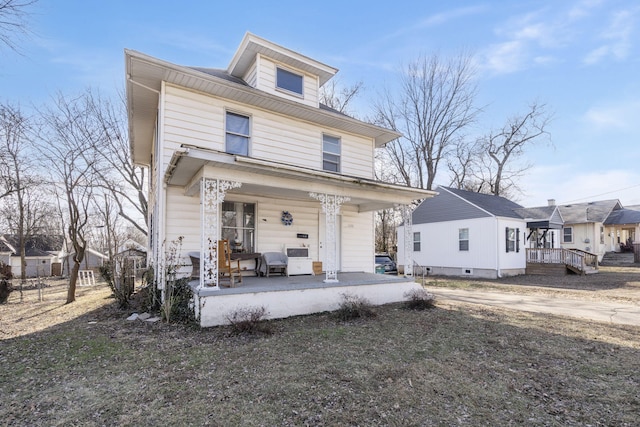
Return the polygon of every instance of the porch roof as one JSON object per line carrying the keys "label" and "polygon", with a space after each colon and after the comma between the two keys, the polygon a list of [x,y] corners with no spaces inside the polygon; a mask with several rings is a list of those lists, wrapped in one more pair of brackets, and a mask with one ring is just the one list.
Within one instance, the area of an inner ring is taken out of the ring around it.
{"label": "porch roof", "polygon": [[199,194],[201,179],[206,178],[217,178],[243,183],[240,188],[229,190],[229,193],[248,194],[277,198],[309,200],[309,192],[333,194],[351,198],[344,204],[357,206],[359,212],[373,211],[411,203],[415,200],[433,197],[437,192],[381,182],[375,180],[332,173],[225,153],[192,146],[183,145],[181,151],[175,152],[165,175],[165,182],[169,185],[183,186],[187,195]]}

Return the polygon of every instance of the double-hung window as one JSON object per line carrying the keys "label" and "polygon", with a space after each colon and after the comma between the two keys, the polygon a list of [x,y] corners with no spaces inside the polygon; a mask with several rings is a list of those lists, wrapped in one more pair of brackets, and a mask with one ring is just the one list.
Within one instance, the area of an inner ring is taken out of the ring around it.
{"label": "double-hung window", "polygon": [[573,231],[572,227],[564,227],[563,230],[563,243],[572,243],[573,241]]}
{"label": "double-hung window", "polygon": [[416,252],[420,252],[421,248],[421,233],[419,232],[414,232],[413,235],[413,251]]}
{"label": "double-hung window", "polygon": [[323,170],[333,172],[340,172],[341,141],[340,138],[324,134],[323,133]]}
{"label": "double-hung window", "polygon": [[519,228],[512,228],[506,227],[505,243],[506,247],[506,252],[519,252],[520,249],[519,244],[519,238],[520,232]]}
{"label": "double-hung window", "polygon": [[284,90],[302,96],[303,94],[303,76],[284,69],[277,66],[276,71],[276,88]]}
{"label": "double-hung window", "polygon": [[469,251],[469,229],[467,228],[463,228],[459,229],[459,251]]}
{"label": "double-hung window", "polygon": [[248,156],[249,152],[250,128],[250,120],[248,116],[243,115],[231,112],[226,112],[226,152],[232,154],[236,154]]}

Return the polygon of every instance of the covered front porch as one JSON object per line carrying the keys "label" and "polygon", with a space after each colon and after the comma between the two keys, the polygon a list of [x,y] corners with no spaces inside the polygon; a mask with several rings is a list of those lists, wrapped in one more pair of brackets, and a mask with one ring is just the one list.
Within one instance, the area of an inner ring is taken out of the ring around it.
{"label": "covered front porch", "polygon": [[380,305],[407,300],[404,294],[413,289],[420,289],[420,285],[412,279],[399,276],[356,272],[339,273],[339,281],[326,283],[324,275],[284,276],[259,277],[245,276],[242,283],[236,287],[201,287],[198,280],[190,282],[195,298],[196,315],[200,320],[200,325],[206,327],[228,324],[228,315],[239,309],[264,306],[268,312],[267,319],[274,319],[337,310],[342,302],[345,294],[364,298],[374,305]]}

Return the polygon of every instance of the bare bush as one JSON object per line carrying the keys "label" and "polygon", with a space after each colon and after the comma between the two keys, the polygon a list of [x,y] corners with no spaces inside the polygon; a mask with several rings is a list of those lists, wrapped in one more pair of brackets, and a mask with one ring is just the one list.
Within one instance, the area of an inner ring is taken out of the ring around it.
{"label": "bare bush", "polygon": [[340,320],[346,321],[361,318],[371,318],[376,317],[376,313],[370,301],[363,297],[346,293],[342,294],[342,301],[339,308],[336,312],[336,314]]}
{"label": "bare bush", "polygon": [[406,308],[414,310],[424,310],[434,308],[436,299],[434,294],[430,293],[423,289],[413,289],[402,295],[408,300],[404,303]]}
{"label": "bare bush", "polygon": [[271,329],[270,325],[264,320],[269,313],[264,306],[252,306],[239,308],[231,312],[226,316],[234,334],[241,334],[270,333]]}

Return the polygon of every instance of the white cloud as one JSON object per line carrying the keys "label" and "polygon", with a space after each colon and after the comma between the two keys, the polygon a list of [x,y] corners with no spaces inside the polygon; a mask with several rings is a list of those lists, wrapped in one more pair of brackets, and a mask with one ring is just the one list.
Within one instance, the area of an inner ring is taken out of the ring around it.
{"label": "white cloud", "polygon": [[588,125],[598,131],[616,130],[629,131],[634,129],[639,130],[640,106],[640,101],[633,100],[631,101],[621,101],[609,105],[593,107],[588,110],[583,116],[583,120]]}
{"label": "white cloud", "polygon": [[583,62],[588,65],[592,65],[598,63],[606,58],[611,57],[616,60],[625,60],[629,55],[632,47],[631,40],[636,24],[637,16],[639,8],[634,10],[624,10],[615,12],[611,15],[608,26],[598,35],[605,43],[590,51],[585,57]]}

